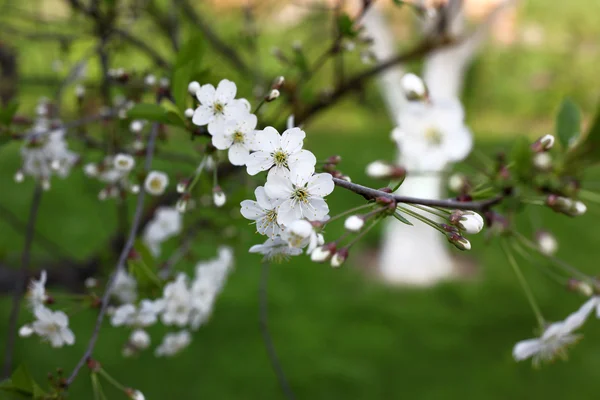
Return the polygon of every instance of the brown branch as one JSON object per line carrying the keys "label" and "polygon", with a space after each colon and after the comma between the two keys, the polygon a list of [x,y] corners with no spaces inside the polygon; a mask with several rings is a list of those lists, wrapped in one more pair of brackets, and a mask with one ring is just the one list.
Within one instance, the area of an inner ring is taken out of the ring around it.
{"label": "brown branch", "polygon": [[9,325],[8,329],[3,370],[2,376],[5,378],[9,376],[11,371],[14,346],[18,328],[18,320],[21,302],[26,285],[31,255],[31,251],[33,240],[35,233],[35,225],[43,191],[40,184],[36,184],[33,194],[25,236],[25,241],[23,250],[21,267],[19,271],[19,278],[16,283],[12,303],[12,307],[9,319]]}
{"label": "brown branch", "polygon": [[413,204],[435,207],[440,207],[448,209],[453,209],[479,211],[486,211],[493,206],[503,201],[505,196],[499,195],[485,200],[464,202],[453,200],[446,200],[426,199],[392,194],[336,178],[333,178],[335,185],[353,192],[362,196],[368,200],[374,200],[381,197],[394,200],[398,203]]}

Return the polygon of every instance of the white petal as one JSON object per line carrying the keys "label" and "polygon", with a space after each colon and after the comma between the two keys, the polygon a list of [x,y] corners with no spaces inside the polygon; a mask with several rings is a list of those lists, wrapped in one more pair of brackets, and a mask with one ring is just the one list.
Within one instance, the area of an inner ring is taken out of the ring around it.
{"label": "white petal", "polygon": [[289,225],[295,221],[302,218],[302,211],[300,205],[292,206],[291,200],[285,200],[280,206],[278,210],[278,214],[277,221],[280,225],[284,225],[285,226]]}
{"label": "white petal", "polygon": [[313,153],[307,150],[301,150],[290,155],[289,161],[290,169],[299,168],[297,167],[308,169],[312,168],[314,173],[314,168],[316,164],[316,158]]}
{"label": "white petal", "polygon": [[516,361],[521,361],[530,357],[539,352],[541,348],[541,343],[539,339],[528,339],[530,340],[521,341],[516,344],[513,349],[513,356]]}
{"label": "white petal", "polygon": [[228,156],[230,163],[237,166],[241,166],[245,165],[249,157],[249,150],[243,144],[239,143],[234,143],[229,149]]}
{"label": "white petal", "polygon": [[195,110],[192,118],[192,122],[196,125],[201,126],[208,124],[214,117],[214,113],[212,107],[207,105],[201,105]]}
{"label": "white petal", "polygon": [[307,187],[310,194],[313,195],[321,196],[321,197],[329,195],[334,189],[334,183],[332,177],[329,173],[320,173],[312,176],[309,181]]}
{"label": "white petal", "polygon": [[271,127],[266,127],[265,129],[256,133],[255,140],[255,149],[265,151],[270,153],[280,148],[281,146],[281,138],[278,132],[275,128]]}
{"label": "white petal", "polygon": [[255,129],[257,125],[257,119],[256,115],[252,114],[248,114],[241,122],[241,124],[242,132],[246,133],[253,132]]}
{"label": "white petal", "polygon": [[447,145],[446,150],[446,154],[449,160],[453,162],[460,161],[467,157],[471,151],[473,146],[473,142],[472,135],[468,128],[463,126],[463,127],[454,132],[451,137],[447,138],[452,142]]}
{"label": "white petal", "polygon": [[224,129],[226,125],[229,121],[224,115],[220,114],[215,114],[208,124],[207,128],[209,133],[212,135],[222,134],[224,133]]}
{"label": "white petal", "polygon": [[240,212],[246,219],[255,220],[265,215],[262,207],[255,201],[249,200],[245,200],[241,202],[241,208]]}
{"label": "white petal", "polygon": [[53,317],[56,324],[61,327],[65,327],[68,326],[68,317],[64,312],[60,311],[55,311]]}
{"label": "white petal", "polygon": [[201,86],[201,87],[196,93],[197,98],[201,104],[205,105],[210,106],[214,103],[216,90],[215,89],[213,85],[209,84],[206,84]]}
{"label": "white petal", "polygon": [[274,173],[268,175],[267,181],[264,186],[265,192],[269,198],[274,199],[287,199],[294,189],[291,181],[284,174],[278,173]]}
{"label": "white petal", "polygon": [[289,173],[289,178],[294,185],[301,187],[307,184],[311,178],[314,172],[314,165],[311,165],[303,163],[294,164]]}
{"label": "white petal", "polygon": [[322,198],[318,197],[313,197],[308,200],[308,204],[302,204],[302,210],[305,218],[311,221],[315,221],[322,220],[329,212],[329,208],[326,202]]}
{"label": "white petal", "polygon": [[233,143],[233,137],[222,132],[221,133],[213,135],[212,138],[212,143],[217,149],[224,150],[230,148]]}
{"label": "white petal", "polygon": [[273,205],[271,199],[266,195],[264,187],[260,186],[255,189],[255,195],[258,203],[261,208],[266,209],[272,209]]}
{"label": "white petal", "polygon": [[258,151],[250,154],[246,162],[247,170],[248,175],[255,175],[261,171],[265,171],[272,167],[274,163],[273,159],[270,153],[265,151]]}
{"label": "white petal", "polygon": [[61,331],[62,340],[67,344],[70,345],[74,344],[75,340],[75,338],[74,334],[71,329],[66,328],[62,330]]}
{"label": "white petal", "polygon": [[301,150],[303,145],[303,140],[306,136],[305,132],[298,128],[293,128],[291,129],[285,130],[281,136],[281,145],[282,149],[288,153],[293,153],[297,152]]}
{"label": "white petal", "polygon": [[222,79],[219,83],[217,88],[215,97],[217,101],[223,104],[227,104],[228,103],[235,98],[236,93],[237,89],[235,83],[226,79]]}

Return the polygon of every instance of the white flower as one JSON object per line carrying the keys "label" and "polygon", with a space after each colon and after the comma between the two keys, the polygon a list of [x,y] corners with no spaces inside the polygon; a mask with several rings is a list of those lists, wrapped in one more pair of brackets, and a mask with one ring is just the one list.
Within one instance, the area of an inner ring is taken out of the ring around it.
{"label": "white flower", "polygon": [[250,155],[246,163],[248,174],[255,175],[260,172],[268,170],[274,166],[276,171],[295,168],[299,170],[314,171],[316,160],[314,154],[307,150],[302,149],[305,132],[298,128],[294,128],[288,129],[280,136],[277,130],[272,127],[266,127],[265,129],[256,133],[254,143],[255,152]]}
{"label": "white flower", "polygon": [[269,198],[266,194],[264,187],[260,186],[255,189],[255,194],[257,201],[245,200],[241,202],[241,213],[245,218],[256,221],[256,228],[259,233],[270,237],[274,237],[280,234],[281,229],[277,221],[277,207],[280,202]]}
{"label": "white flower", "polygon": [[83,97],[85,94],[85,88],[83,85],[79,84],[78,83],[75,87],[75,94],[77,98],[83,98]]}
{"label": "white flower", "polygon": [[291,256],[295,256],[302,253],[302,249],[293,247],[290,247],[286,241],[277,236],[277,237],[267,239],[263,244],[253,245],[249,250],[250,253],[259,253],[264,255],[266,259],[276,261],[281,261],[285,260]]}
{"label": "white flower", "polygon": [[157,171],[151,171],[147,176],[145,180],[145,188],[147,192],[155,196],[162,195],[168,185],[169,180],[167,174]]}
{"label": "white flower", "polygon": [[182,327],[188,324],[190,318],[190,314],[192,310],[192,296],[188,286],[187,275],[180,273],[173,282],[166,285],[163,290],[163,297],[159,301],[162,305],[163,312],[161,316],[161,321],[166,325],[176,325]]}
{"label": "white flower", "polygon": [[437,100],[433,99],[429,102],[410,102],[403,107],[397,119],[398,127],[392,132],[392,137],[397,143],[400,149],[404,165],[410,170],[427,171],[437,171],[443,169],[448,163],[462,160],[468,155],[472,147],[472,137],[471,133],[464,123],[464,112],[459,100]]}
{"label": "white flower", "polygon": [[36,321],[33,322],[32,327],[36,334],[40,336],[45,340],[49,341],[52,347],[61,347],[66,344],[71,346],[75,341],[75,336],[68,326],[69,321],[67,315],[61,311],[54,312],[47,308],[43,307],[39,307],[34,310]]}
{"label": "white flower", "polygon": [[141,329],[137,329],[132,332],[129,340],[132,345],[141,350],[148,348],[151,342],[149,334],[145,331]]}
{"label": "white flower", "polygon": [[165,241],[181,232],[183,224],[181,213],[176,209],[172,207],[159,207],[155,212],[153,218],[146,227],[143,234],[143,242],[150,250],[155,257],[160,255],[160,250],[161,244]]}
{"label": "white flower", "polygon": [[551,256],[551,255],[555,254],[558,249],[558,243],[556,239],[553,235],[545,231],[541,231],[537,233],[536,237],[539,250],[543,254]]}
{"label": "white flower", "polygon": [[160,345],[155,351],[155,355],[159,357],[162,356],[172,356],[176,354],[185,348],[190,344],[191,340],[191,336],[189,332],[184,330],[178,333],[170,333],[164,336],[163,341]]}
{"label": "white flower", "polygon": [[20,337],[28,337],[30,336],[35,332],[30,324],[25,324],[27,325],[24,325],[20,328],[18,333]]}
{"label": "white flower", "polygon": [[137,133],[141,132],[144,126],[144,122],[140,120],[135,120],[130,123],[130,131]]}
{"label": "white flower", "polygon": [[313,170],[301,169],[296,169],[289,172],[284,169],[269,174],[265,186],[265,192],[270,198],[277,199],[282,201],[278,209],[277,222],[281,225],[288,225],[296,220],[305,218],[310,221],[314,221],[323,220],[329,212],[329,208],[323,197],[328,195],[334,190],[334,184],[331,175],[327,173],[313,174]]}
{"label": "white flower", "polygon": [[196,96],[198,91],[201,89],[201,85],[197,81],[193,81],[188,84],[188,91],[191,95]]}
{"label": "white flower", "polygon": [[74,153],[68,150],[67,143],[64,138],[65,133],[65,129],[57,129],[48,131],[49,125],[46,120],[37,121],[30,137],[26,139],[21,151],[23,161],[22,170],[23,174],[31,176],[48,184],[52,175],[57,175],[64,179],[69,173],[71,168],[79,157]]}
{"label": "white flower", "polygon": [[137,297],[137,281],[130,275],[126,272],[121,269],[117,271],[114,281],[113,288],[111,294],[118,299],[121,303],[131,303],[135,301]]}
{"label": "white flower", "polygon": [[346,219],[344,225],[345,229],[351,232],[357,232],[361,230],[364,225],[364,218],[360,216],[356,215],[352,215]]}
{"label": "white flower", "polygon": [[225,79],[221,81],[216,89],[210,84],[203,85],[195,94],[201,105],[195,110],[192,122],[198,126],[208,125],[208,130],[211,135],[221,132],[228,120],[236,120],[248,114],[249,110],[248,103],[241,99],[235,99],[237,89],[235,83]]}
{"label": "white flower", "polygon": [[129,391],[128,396],[133,400],[145,400],[145,397],[141,391],[137,390],[134,390],[130,392]]}
{"label": "white flower", "polygon": [[38,307],[43,306],[48,297],[46,293],[45,285],[47,280],[47,275],[45,270],[40,273],[40,277],[37,281],[32,279],[29,285],[29,289],[27,295],[30,306],[34,310]]}
{"label": "white flower", "polygon": [[573,313],[563,321],[550,324],[545,329],[540,338],[524,340],[517,343],[513,349],[513,356],[516,361],[521,361],[533,357],[533,363],[536,365],[543,361],[551,361],[557,356],[564,356],[566,347],[573,344],[579,340],[580,335],[572,333],[582,326],[592,311],[598,304],[597,300],[592,298],[587,302],[577,311]]}
{"label": "white flower", "polygon": [[135,160],[134,159],[131,155],[125,154],[117,154],[114,158],[114,168],[119,171],[124,172],[128,172],[132,170],[135,164]]}
{"label": "white flower", "polygon": [[427,94],[427,88],[425,84],[421,78],[416,75],[411,73],[407,73],[402,77],[401,81],[401,85],[406,97],[410,100],[414,100],[423,99]]}
{"label": "white flower", "polygon": [[316,237],[317,235],[313,228],[312,224],[310,222],[301,219],[292,222],[288,227],[282,234],[281,236],[291,247],[302,248],[306,247],[309,243],[312,236],[316,242]]}
{"label": "white flower", "polygon": [[93,163],[89,163],[84,166],[84,172],[86,176],[91,177],[96,177],[98,174],[98,168],[97,164]]}
{"label": "white flower", "polygon": [[141,301],[139,307],[132,304],[125,304],[116,308],[111,316],[111,324],[114,326],[126,326],[145,327],[150,326],[156,323],[158,314],[161,310],[161,304],[146,299]]}
{"label": "white flower", "polygon": [[250,150],[253,148],[253,143],[256,135],[255,130],[257,123],[257,117],[253,114],[249,114],[238,119],[228,121],[224,126],[222,130],[212,135],[212,143],[217,149],[224,150],[228,149],[228,157],[230,162],[234,165],[240,166],[245,165],[248,159]]}
{"label": "white flower", "polygon": [[321,246],[314,249],[311,254],[311,260],[314,262],[318,262],[320,263],[325,261],[329,259],[334,251],[335,251],[335,247],[330,245],[324,245],[326,246]]}
{"label": "white flower", "polygon": [[484,225],[484,221],[482,217],[477,213],[470,211],[461,212],[462,216],[461,215],[459,222],[458,220],[457,226],[464,231],[469,234],[475,234],[481,231]]}

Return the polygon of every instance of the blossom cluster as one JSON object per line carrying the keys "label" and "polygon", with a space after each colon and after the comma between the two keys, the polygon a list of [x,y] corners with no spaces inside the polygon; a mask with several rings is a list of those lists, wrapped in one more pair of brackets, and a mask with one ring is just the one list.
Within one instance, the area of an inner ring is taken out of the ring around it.
{"label": "blossom cluster", "polygon": [[222,80],[215,89],[211,84],[200,85],[196,82],[190,83],[188,90],[196,96],[200,104],[193,114],[192,123],[201,126],[206,125],[213,144],[217,149],[228,151],[229,161],[234,165],[245,166],[248,174],[253,176],[268,171],[266,184],[255,189],[256,200],[246,200],[241,203],[241,212],[244,217],[256,222],[257,232],[268,237],[266,242],[252,247],[249,251],[263,254],[269,258],[274,258],[300,254],[303,248],[308,246],[308,254],[323,242],[322,236],[316,233],[311,222],[325,221],[328,217],[329,209],[324,197],[330,194],[334,187],[332,176],[328,173],[315,173],[316,157],[309,151],[302,148],[306,134],[301,128],[290,126],[281,134],[273,127],[269,126],[257,131],[257,117],[250,112],[250,104],[244,99],[235,99],[237,88],[234,82]]}

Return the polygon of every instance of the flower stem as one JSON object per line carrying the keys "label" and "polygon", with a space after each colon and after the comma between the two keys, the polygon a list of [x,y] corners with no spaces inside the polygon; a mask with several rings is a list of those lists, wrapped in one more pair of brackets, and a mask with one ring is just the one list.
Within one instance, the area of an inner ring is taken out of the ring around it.
{"label": "flower stem", "polygon": [[125,391],[126,387],[117,381],[102,368],[100,368],[98,372],[101,375],[111,384],[115,387],[120,390]]}
{"label": "flower stem", "polygon": [[349,249],[352,246],[359,240],[368,232],[379,222],[383,219],[381,218],[377,218],[372,221],[372,223],[355,236],[345,247]]}
{"label": "flower stem", "polygon": [[543,329],[545,324],[545,321],[531,289],[522,273],[517,262],[512,253],[504,241],[501,241],[500,244],[508,260],[516,275],[519,282],[523,289],[530,304],[538,322],[539,326]]}
{"label": "flower stem", "polygon": [[336,215],[323,223],[323,226],[342,217],[355,212],[368,208],[372,207],[376,204],[374,203],[368,203],[363,205],[352,208],[341,213]]}
{"label": "flower stem", "polygon": [[436,223],[424,216],[405,207],[401,206],[397,207],[397,208],[416,219],[424,223],[445,234],[444,230]]}

